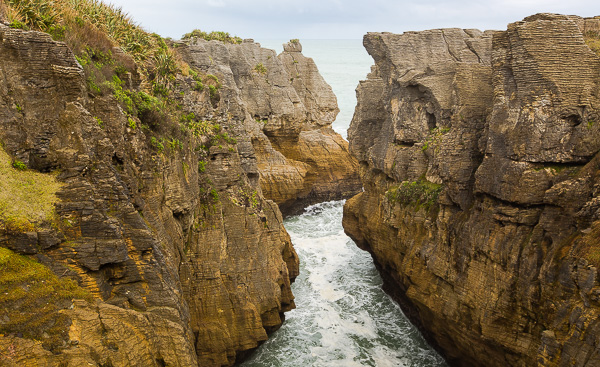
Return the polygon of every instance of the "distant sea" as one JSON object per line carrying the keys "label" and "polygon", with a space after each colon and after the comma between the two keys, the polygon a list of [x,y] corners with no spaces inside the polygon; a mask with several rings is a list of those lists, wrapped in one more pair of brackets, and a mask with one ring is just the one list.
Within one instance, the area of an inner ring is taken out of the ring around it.
{"label": "distant sea", "polygon": [[[364,80],[370,71],[370,67],[373,63],[373,59],[367,53],[362,44],[362,40],[308,40],[300,39],[303,49],[302,54],[314,60],[321,74],[337,96],[340,112],[332,127],[345,138],[347,137],[347,130],[350,124],[356,104],[356,97],[355,90],[360,80]],[[273,49],[279,54],[283,51],[282,45],[289,40],[254,40],[260,43],[262,47]]]}

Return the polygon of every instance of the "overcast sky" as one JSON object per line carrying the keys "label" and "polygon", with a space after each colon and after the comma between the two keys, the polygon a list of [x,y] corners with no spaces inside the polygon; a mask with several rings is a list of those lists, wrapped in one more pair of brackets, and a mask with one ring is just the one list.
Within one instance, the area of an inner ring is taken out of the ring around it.
{"label": "overcast sky", "polygon": [[269,39],[360,39],[368,31],[385,31],[401,33],[405,31],[449,27],[488,29],[505,29],[507,24],[538,12],[550,12],[588,16],[600,15],[600,0],[453,0],[449,1],[431,0],[243,0],[104,0],[121,7],[148,31],[176,39],[193,29],[200,29],[205,31],[220,30],[246,38],[253,38],[258,41]]}

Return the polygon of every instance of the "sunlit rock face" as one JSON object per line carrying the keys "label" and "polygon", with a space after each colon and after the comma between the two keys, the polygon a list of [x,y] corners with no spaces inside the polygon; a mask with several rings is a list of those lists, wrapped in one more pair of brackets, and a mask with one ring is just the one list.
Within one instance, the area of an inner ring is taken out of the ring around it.
{"label": "sunlit rock face", "polygon": [[279,56],[272,50],[263,48],[249,39],[240,44],[224,44],[219,42],[196,39],[185,43],[179,49],[187,62],[208,73],[218,75],[223,84],[222,97],[229,101],[229,112],[244,115],[244,125],[255,152],[260,184],[265,197],[277,203],[284,215],[298,213],[303,207],[318,202],[348,198],[360,191],[361,185],[358,175],[358,162],[348,153],[348,143],[332,129],[331,125],[339,111],[336,98],[332,90],[319,73],[314,61],[301,53],[302,47],[298,41],[294,40],[284,45],[284,51]]}
{"label": "sunlit rock face", "polygon": [[[0,229],[0,246],[16,252],[10,258],[24,261],[22,255],[29,255],[54,272],[54,276],[74,280],[84,299],[45,302],[55,293],[60,296],[63,289],[43,294],[45,298],[26,304],[3,266],[2,286],[12,287],[10,297],[1,296],[0,322],[3,328],[27,314],[31,318],[16,331],[0,334],[0,364],[10,366],[195,366],[233,365],[239,352],[250,350],[267,338],[267,333],[281,326],[283,313],[295,307],[290,285],[298,273],[298,261],[276,203],[264,197],[258,179],[261,167],[253,142],[253,130],[258,124],[249,115],[243,101],[228,92],[237,89],[235,80],[215,71],[222,85],[215,95],[195,87],[190,77],[176,75],[177,103],[199,121],[208,121],[217,132],[212,143],[183,130],[179,122],[166,119],[150,130],[125,112],[112,94],[96,95],[89,94],[83,69],[65,44],[53,41],[48,34],[11,29],[0,23],[0,139],[3,151],[31,169],[52,175],[60,184],[53,216],[31,228],[11,229],[4,217]],[[129,88],[136,90],[135,75],[128,75]],[[1,258],[2,267],[9,257]]]}
{"label": "sunlit rock face", "polygon": [[597,279],[600,244],[600,58],[590,46],[599,39],[600,20],[551,14],[538,14],[509,25],[506,31],[482,32],[474,30],[446,29],[401,34],[368,33],[363,43],[375,62],[370,75],[357,87],[358,103],[349,132],[350,150],[359,160],[364,192],[346,202],[343,227],[362,249],[369,250],[386,281],[386,288],[453,366],[595,366],[600,364],[599,343],[600,286]]}

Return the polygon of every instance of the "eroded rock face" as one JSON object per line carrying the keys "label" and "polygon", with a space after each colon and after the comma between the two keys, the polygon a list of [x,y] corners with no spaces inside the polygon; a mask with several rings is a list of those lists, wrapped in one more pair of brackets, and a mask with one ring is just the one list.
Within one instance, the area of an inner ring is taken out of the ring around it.
{"label": "eroded rock face", "polygon": [[239,106],[231,107],[229,112],[243,116],[245,128],[255,150],[261,187],[265,197],[276,202],[285,216],[292,214],[313,203],[350,197],[361,190],[356,159],[348,153],[348,144],[341,136],[333,131],[331,125],[339,111],[336,98],[330,87],[322,78],[313,60],[302,55],[300,42],[287,43],[279,56],[272,50],[262,48],[250,39],[241,44],[224,44],[219,42],[194,39],[178,48],[186,61],[207,73],[217,75],[223,86],[222,98],[237,102]]}
{"label": "eroded rock face", "polygon": [[204,142],[181,132],[178,124],[161,126],[163,134],[180,134],[162,149],[157,149],[139,126],[135,128],[112,95],[96,96],[88,95],[82,68],[65,44],[54,42],[47,34],[11,29],[0,23],[0,138],[6,151],[29,167],[44,172],[56,171],[62,184],[53,224],[43,223],[25,238],[0,233],[1,244],[20,253],[32,254],[57,275],[74,279],[92,294],[93,302],[78,300],[59,311],[68,316],[70,326],[64,334],[64,344],[52,352],[43,348],[42,342],[28,339],[19,334],[0,335],[0,365],[16,366],[125,366],[220,366],[233,364],[238,353],[254,348],[282,323],[282,313],[295,307],[289,283],[298,275],[298,260],[276,204],[264,198],[259,185],[256,155],[245,125],[246,115],[240,100],[232,99],[223,91],[219,99],[210,97],[208,90],[194,92],[191,80],[178,76],[177,83],[182,92],[179,102],[184,110],[194,112],[199,118],[219,122],[221,129],[238,140],[233,143],[214,144],[201,156],[198,147]]}
{"label": "eroded rock face", "polygon": [[586,44],[584,39],[599,28],[600,20],[550,14],[539,14],[509,25],[504,32],[446,29],[403,34],[371,33],[364,37],[365,46],[376,62],[373,71],[357,90],[358,104],[349,132],[350,150],[359,159],[365,191],[346,202],[343,227],[360,247],[371,252],[386,282],[386,290],[396,297],[413,320],[454,366],[566,366],[597,366],[600,362],[598,283],[597,277],[599,241],[600,135],[600,59]]}

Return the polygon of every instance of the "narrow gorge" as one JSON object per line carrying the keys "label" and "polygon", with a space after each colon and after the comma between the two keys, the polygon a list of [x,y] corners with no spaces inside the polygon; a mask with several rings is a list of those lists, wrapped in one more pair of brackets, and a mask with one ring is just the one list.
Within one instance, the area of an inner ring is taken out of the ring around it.
{"label": "narrow gorge", "polygon": [[357,88],[358,104],[349,131],[350,151],[359,159],[364,192],[345,202],[343,227],[359,246],[371,253],[385,281],[385,289],[397,299],[406,313],[453,366],[600,366],[600,286],[598,276],[600,249],[600,59],[599,55],[600,19],[540,13],[509,25],[506,31],[444,29],[396,34],[371,32],[364,37],[364,44],[375,63],[367,79]]}
{"label": "narrow gorge", "polygon": [[[65,0],[46,6],[23,0],[0,0],[0,367],[219,366],[247,365],[424,366],[600,366],[600,19],[542,13],[508,25],[504,32],[454,28],[402,33],[368,33],[362,42],[376,64],[356,89],[357,103],[346,141],[331,128],[340,110],[334,92],[296,38],[286,42],[280,55],[256,42],[224,33],[193,30],[178,41],[145,31],[118,7],[93,0]],[[275,354],[290,351],[285,337],[298,338],[296,348],[274,363],[268,352],[252,353],[274,334]],[[303,296],[304,313],[287,313],[296,308],[295,289]],[[302,274],[299,254],[307,257]]]}

